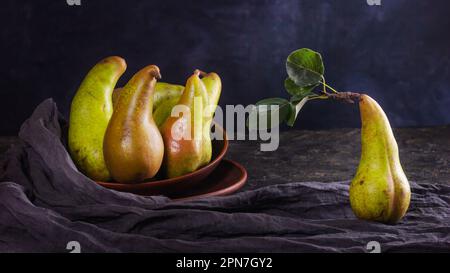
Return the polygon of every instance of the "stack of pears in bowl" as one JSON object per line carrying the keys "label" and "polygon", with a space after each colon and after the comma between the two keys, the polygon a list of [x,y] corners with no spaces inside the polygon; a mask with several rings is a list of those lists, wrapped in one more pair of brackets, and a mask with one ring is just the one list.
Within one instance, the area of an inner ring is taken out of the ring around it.
{"label": "stack of pears in bowl", "polygon": [[[121,88],[116,88],[117,81],[126,69],[126,61],[120,57],[112,56],[102,60],[93,67],[84,78],[71,104],[68,138],[68,146],[71,157],[78,169],[100,185],[113,189],[149,195],[158,194],[173,195],[194,186],[206,178],[219,164],[226,152],[228,145],[225,131],[217,124],[213,124],[213,116],[220,97],[222,86],[220,77],[215,73],[207,73],[197,70],[187,79],[185,86],[156,82],[162,77],[159,68],[155,65],[148,65],[139,71]],[[211,140],[210,133],[212,126],[224,136],[222,140]]]}

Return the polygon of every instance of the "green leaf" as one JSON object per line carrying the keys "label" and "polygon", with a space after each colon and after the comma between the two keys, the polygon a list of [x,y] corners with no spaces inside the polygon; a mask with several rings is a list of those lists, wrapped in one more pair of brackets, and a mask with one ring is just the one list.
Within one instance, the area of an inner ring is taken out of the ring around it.
{"label": "green leaf", "polygon": [[[250,128],[256,128],[263,129],[272,128],[279,125],[282,122],[286,121],[291,111],[290,107],[290,103],[288,100],[281,98],[268,98],[257,102],[255,107],[250,114],[250,118],[252,116],[256,114],[256,124],[250,124],[250,119],[251,118],[247,119],[247,126]],[[278,115],[278,123],[272,124],[272,115]],[[272,114],[272,110],[271,106],[278,106],[278,108]],[[260,124],[260,120],[266,119],[267,123],[265,124]],[[257,128],[256,125],[260,125]]]}
{"label": "green leaf", "polygon": [[295,104],[291,102],[290,105],[290,112],[286,122],[288,126],[292,127],[294,124],[299,112],[309,99],[309,97],[304,97],[301,101]]}
{"label": "green leaf", "polygon": [[301,96],[302,98],[313,94],[312,90],[318,86],[318,84],[315,84],[311,86],[301,87],[295,84],[295,83],[292,79],[288,78],[285,79],[284,85],[287,92],[293,96]]}
{"label": "green leaf", "polygon": [[286,67],[287,73],[289,77],[296,85],[300,87],[304,87],[311,86],[319,84],[323,76],[324,72],[324,67],[321,55],[316,52],[306,48],[302,48],[291,53],[288,57],[286,63]]}

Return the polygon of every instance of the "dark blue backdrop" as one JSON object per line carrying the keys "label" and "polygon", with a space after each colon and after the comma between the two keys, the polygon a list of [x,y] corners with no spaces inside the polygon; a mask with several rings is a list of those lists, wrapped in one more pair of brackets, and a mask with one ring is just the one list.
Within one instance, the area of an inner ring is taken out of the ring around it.
{"label": "dark blue backdrop", "polygon": [[[128,70],[121,80],[121,84],[140,68],[153,62],[161,67],[164,81],[182,83],[195,68],[217,72],[222,76],[224,87],[221,104],[250,104],[264,97],[287,96],[282,85],[285,78],[285,58],[293,49],[308,47],[322,52],[325,61],[327,81],[340,90],[364,91],[380,102],[394,126],[424,126],[450,123],[450,72],[449,68],[450,46],[450,2],[446,0],[382,0],[382,6],[369,6],[365,0],[323,0],[183,1],[162,0],[156,1],[139,1],[81,0],[81,6],[68,6],[65,0],[20,1],[8,0],[1,3],[0,14],[0,47],[3,58],[0,68],[1,125],[0,134],[15,134],[21,123],[38,103],[49,96],[55,98],[61,110],[67,115],[71,99],[81,80],[90,67],[100,59],[109,55],[120,55],[127,59]],[[297,123],[298,127],[309,128],[352,127],[360,125],[357,107],[316,100],[307,105]]]}

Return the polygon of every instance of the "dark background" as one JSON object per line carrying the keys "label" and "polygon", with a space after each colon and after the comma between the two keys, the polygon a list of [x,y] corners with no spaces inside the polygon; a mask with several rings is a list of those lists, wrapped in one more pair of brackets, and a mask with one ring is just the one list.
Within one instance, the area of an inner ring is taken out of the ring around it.
{"label": "dark background", "polygon": [[[450,47],[450,2],[446,0],[382,0],[382,6],[369,6],[365,0],[327,0],[179,1],[166,0],[152,1],[139,1],[81,0],[81,6],[68,6],[65,0],[50,0],[32,1],[8,0],[1,3],[0,12],[1,36],[0,51],[3,57],[0,68],[0,135],[15,135],[20,125],[31,113],[34,107],[45,98],[53,97],[63,113],[67,115],[72,97],[85,74],[97,61],[109,55],[119,55],[127,59],[128,69],[118,84],[124,84],[135,71],[152,62],[160,66],[164,81],[183,84],[195,68],[217,72],[221,75],[224,87],[220,104],[251,104],[264,97],[287,96],[282,84],[286,76],[285,59],[290,52],[301,47],[309,47],[322,53],[325,62],[327,82],[341,91],[360,91],[370,94],[382,105],[394,126],[430,126],[450,123],[450,73],[449,69]],[[357,107],[325,101],[315,101],[307,104],[297,122],[296,127],[311,129],[360,126]]]}

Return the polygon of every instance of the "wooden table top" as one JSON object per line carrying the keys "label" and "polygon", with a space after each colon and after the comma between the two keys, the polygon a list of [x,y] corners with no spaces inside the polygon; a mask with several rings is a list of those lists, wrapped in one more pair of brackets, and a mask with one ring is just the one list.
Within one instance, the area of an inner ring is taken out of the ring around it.
{"label": "wooden table top", "polygon": [[[358,165],[360,154],[360,129],[336,129],[334,130],[311,131],[305,130],[289,130],[281,133],[279,148],[273,152],[260,152],[260,142],[254,141],[231,141],[228,153],[225,158],[232,159],[242,164],[248,170],[248,181],[244,189],[253,189],[268,185],[280,183],[316,181],[325,182],[351,180]],[[433,183],[450,183],[450,126],[442,126],[438,127],[418,128],[401,128],[393,130],[399,146],[401,162],[405,172],[410,181]],[[2,153],[11,145],[18,141],[18,137],[8,137],[2,136],[0,140],[0,152]]]}

